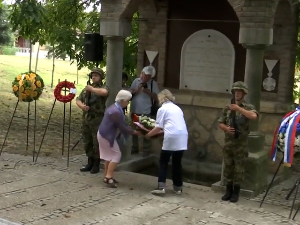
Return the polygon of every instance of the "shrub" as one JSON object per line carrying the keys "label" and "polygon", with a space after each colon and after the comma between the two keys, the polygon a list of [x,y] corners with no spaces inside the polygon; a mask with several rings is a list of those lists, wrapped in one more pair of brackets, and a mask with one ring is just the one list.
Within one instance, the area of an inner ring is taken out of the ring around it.
{"label": "shrub", "polygon": [[0,47],[2,54],[3,55],[15,55],[17,50],[18,49],[14,47],[4,46],[2,47]]}

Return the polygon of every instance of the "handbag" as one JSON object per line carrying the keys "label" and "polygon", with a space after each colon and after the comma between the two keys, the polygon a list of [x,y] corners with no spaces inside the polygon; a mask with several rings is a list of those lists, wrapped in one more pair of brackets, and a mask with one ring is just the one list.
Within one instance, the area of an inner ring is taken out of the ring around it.
{"label": "handbag", "polygon": [[[151,99],[152,104],[151,109],[151,114],[150,112],[151,116],[156,117],[158,109],[159,109],[159,107],[157,103],[154,99]],[[153,92],[152,90],[153,86],[153,79],[151,82],[151,87],[150,91]]]}

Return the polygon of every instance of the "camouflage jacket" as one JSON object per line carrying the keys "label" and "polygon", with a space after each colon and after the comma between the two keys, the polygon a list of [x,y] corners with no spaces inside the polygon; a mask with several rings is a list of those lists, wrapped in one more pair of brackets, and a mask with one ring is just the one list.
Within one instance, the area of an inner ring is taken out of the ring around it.
{"label": "camouflage jacket", "polygon": [[[104,114],[106,108],[105,103],[106,105],[107,96],[101,96],[94,93],[91,93],[91,95],[88,103],[86,97],[86,91],[85,87],[77,98],[77,100],[79,100],[86,105],[87,105],[90,107],[89,111],[85,112],[84,110],[83,114],[83,118],[85,118],[89,120],[93,119],[102,118]],[[109,91],[108,87],[106,85],[102,85],[102,84],[101,84],[98,83],[90,85],[93,86],[95,88],[104,88],[108,90]]]}
{"label": "camouflage jacket", "polygon": [[[242,140],[246,140],[250,132],[249,125],[250,119],[249,119],[243,115],[236,111],[236,123],[240,132],[241,132],[240,137],[237,139]],[[223,123],[228,126],[230,125],[231,119],[230,117],[231,111],[229,108],[229,105],[228,105],[223,108],[222,113],[218,120],[219,123]],[[258,112],[255,109],[253,105],[249,104],[248,104],[244,101],[245,102],[241,103],[240,107],[245,109],[249,111],[255,112],[258,116]],[[234,135],[230,134],[225,132],[225,142],[234,140]]]}

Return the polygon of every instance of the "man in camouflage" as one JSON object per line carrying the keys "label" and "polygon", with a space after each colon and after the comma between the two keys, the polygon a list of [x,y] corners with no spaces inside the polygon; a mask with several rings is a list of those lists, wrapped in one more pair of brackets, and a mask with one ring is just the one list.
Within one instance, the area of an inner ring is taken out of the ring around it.
{"label": "man in camouflage", "polygon": [[[249,124],[250,120],[256,120],[258,117],[258,112],[254,108],[254,106],[245,102],[244,97],[248,93],[248,89],[246,85],[242,81],[238,81],[233,84],[231,91],[234,96],[232,103],[228,105],[223,109],[222,114],[218,120],[219,124],[219,128],[225,132],[225,142],[223,150],[224,166],[225,164],[224,173],[223,173],[226,183],[226,192],[222,199],[224,201],[237,202],[239,198],[240,189],[240,185],[244,178],[244,161],[248,156],[247,143],[248,135],[250,132],[249,128]],[[235,112],[235,123],[236,131],[233,126],[232,121],[234,110]],[[238,133],[238,136],[234,135]]]}
{"label": "man in camouflage", "polygon": [[104,115],[105,105],[109,91],[108,87],[102,83],[104,76],[104,72],[98,68],[94,68],[89,75],[89,79],[92,79],[92,84],[85,87],[80,94],[76,100],[77,106],[83,111],[82,126],[82,134],[85,152],[88,158],[88,163],[79,170],[82,172],[90,171],[90,173],[94,174],[99,172],[100,160],[99,147],[97,139],[97,135],[98,129]]}

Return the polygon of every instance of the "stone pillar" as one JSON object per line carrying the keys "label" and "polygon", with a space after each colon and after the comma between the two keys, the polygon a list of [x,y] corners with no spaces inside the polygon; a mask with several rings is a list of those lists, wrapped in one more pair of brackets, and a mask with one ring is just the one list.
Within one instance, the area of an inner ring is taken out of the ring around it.
{"label": "stone pillar", "polygon": [[[267,46],[273,43],[273,30],[269,28],[241,28],[240,31],[239,42],[247,49],[244,82],[248,86],[249,90],[245,100],[254,106],[256,110],[260,113],[261,90],[264,56],[264,51]],[[257,194],[263,191],[267,184],[269,157],[269,152],[264,150],[265,137],[264,134],[259,131],[259,119],[250,122],[250,133],[248,137],[248,148],[249,156],[246,161],[245,166],[246,169],[245,174],[245,180],[243,185],[242,183],[242,188],[246,188]]]}
{"label": "stone pillar", "polygon": [[106,82],[110,90],[109,96],[106,105],[107,107],[114,103],[115,98],[117,93],[121,88],[122,78],[124,50],[124,42],[125,38],[129,36],[131,32],[131,20],[127,20],[118,18],[109,18],[101,17],[100,24],[100,34],[107,38],[107,54],[106,77]]}
{"label": "stone pillar", "polygon": [[[114,103],[115,101],[116,94],[121,90],[122,84],[123,59],[124,55],[124,44],[125,38],[129,36],[131,32],[131,20],[127,20],[118,18],[107,18],[103,17],[100,21],[100,34],[107,38],[107,54],[106,77],[106,83],[109,88],[109,95],[106,103],[106,107],[108,107]],[[126,160],[130,154],[131,149],[128,149],[127,146],[120,142],[120,149],[123,156],[123,160]]]}
{"label": "stone pillar", "polygon": [[[245,82],[249,89],[248,93],[245,98],[246,102],[252,104],[259,113],[260,111],[261,88],[262,82],[263,63],[264,57],[264,51],[267,45],[254,45],[244,44],[243,46],[247,49],[246,60],[244,83]],[[255,120],[256,121],[251,121],[250,126],[249,142],[252,144],[248,147],[250,152],[256,152],[262,150],[264,146],[264,136],[259,130],[259,119]]]}
{"label": "stone pillar", "polygon": [[119,90],[121,90],[122,86],[122,74],[123,68],[124,38],[120,37],[112,36],[114,37],[108,37],[107,40],[107,54],[106,75],[106,84],[109,88],[109,95],[106,103],[106,107],[108,107],[115,102],[115,97]]}

